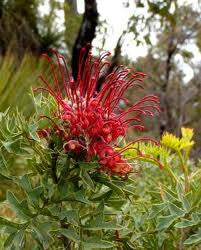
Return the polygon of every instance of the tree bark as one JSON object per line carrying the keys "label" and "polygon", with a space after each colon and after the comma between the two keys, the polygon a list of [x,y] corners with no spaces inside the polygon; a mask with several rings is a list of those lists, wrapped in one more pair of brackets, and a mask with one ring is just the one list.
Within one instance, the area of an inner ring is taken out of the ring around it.
{"label": "tree bark", "polygon": [[[81,48],[92,42],[95,37],[95,33],[96,27],[98,23],[98,18],[97,5],[96,0],[85,0],[85,13],[84,13],[82,22],[77,38],[73,47],[72,60],[72,73],[75,80],[76,80],[78,71],[78,64],[79,56]],[[90,49],[90,46],[87,46],[88,50]]]}
{"label": "tree bark", "polygon": [[106,72],[105,72],[103,76],[102,75],[98,81],[97,87],[97,91],[100,91],[101,87],[105,80],[106,76],[110,74],[118,65],[120,65],[121,56],[122,40],[122,39],[124,35],[124,31],[121,36],[120,36],[118,40],[115,48],[113,57],[112,57],[110,66],[108,67]]}
{"label": "tree bark", "polygon": [[2,17],[3,11],[4,0],[0,0],[0,19]]}
{"label": "tree bark", "polygon": [[174,39],[174,32],[170,37],[168,42],[167,55],[166,64],[165,81],[162,87],[162,90],[164,94],[163,96],[164,100],[164,104],[166,112],[166,120],[165,124],[161,124],[160,129],[160,134],[162,135],[166,130],[172,133],[175,128],[173,122],[174,124],[174,120],[172,116],[172,107],[170,101],[169,103],[168,88],[169,84],[170,74],[172,70],[172,61],[174,57],[175,53],[177,49],[177,44],[175,44]]}

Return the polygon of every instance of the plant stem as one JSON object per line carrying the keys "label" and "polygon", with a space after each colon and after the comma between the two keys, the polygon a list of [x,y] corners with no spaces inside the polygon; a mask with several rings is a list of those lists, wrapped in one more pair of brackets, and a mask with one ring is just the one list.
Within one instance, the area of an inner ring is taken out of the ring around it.
{"label": "plant stem", "polygon": [[185,162],[184,161],[182,155],[180,151],[177,152],[177,153],[179,157],[181,164],[182,169],[184,174],[185,182],[185,192],[189,192],[190,190],[190,185],[188,177],[188,169]]}
{"label": "plant stem", "polygon": [[[64,236],[61,237],[63,238],[61,238],[63,242],[64,248],[67,250],[71,250],[72,248],[71,247],[71,243],[72,243],[69,239]],[[67,226],[61,219],[60,224],[62,228],[68,228],[68,224]]]}
{"label": "plant stem", "polygon": [[[58,157],[58,153],[54,152],[53,152],[52,155],[52,160],[51,164],[52,176],[53,181],[56,185],[58,182],[58,180],[56,172],[56,166]],[[54,143],[52,142],[51,141],[49,145],[50,149],[52,149],[54,151],[55,147]]]}
{"label": "plant stem", "polygon": [[[52,178],[54,183],[57,184],[58,184],[58,180],[59,181],[56,173],[57,169],[56,170],[58,156],[60,155],[53,150],[55,150],[55,146],[53,142],[51,141],[49,145],[50,149],[52,149],[54,152],[52,154],[51,168],[52,172]],[[67,250],[71,250],[71,242],[67,237],[63,236],[62,235],[61,239],[63,243],[65,249]],[[64,228],[68,228],[68,224],[67,226],[64,221],[61,220],[60,223],[61,227]],[[62,206],[62,201],[60,202],[61,204]]]}

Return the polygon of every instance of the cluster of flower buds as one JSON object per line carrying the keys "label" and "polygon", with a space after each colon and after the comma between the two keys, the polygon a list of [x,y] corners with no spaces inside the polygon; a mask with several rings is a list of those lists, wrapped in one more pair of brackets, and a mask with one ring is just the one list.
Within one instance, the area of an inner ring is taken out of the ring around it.
{"label": "cluster of flower buds", "polygon": [[[82,48],[80,55],[77,79],[75,80],[71,77],[64,57],[53,50],[56,59],[56,63],[44,53],[43,56],[49,63],[52,69],[55,85],[55,87],[46,81],[42,75],[40,78],[46,86],[37,89],[47,90],[54,98],[58,105],[57,116],[60,125],[53,126],[54,132],[58,134],[62,138],[64,151],[67,153],[74,153],[78,158],[80,154],[89,163],[93,156],[96,156],[102,170],[118,175],[127,175],[132,169],[128,162],[112,147],[119,137],[125,137],[129,128],[143,130],[144,128],[140,123],[143,117],[147,115],[153,116],[155,112],[159,112],[159,100],[157,96],[149,95],[144,97],[132,104],[124,97],[125,92],[131,87],[143,89],[141,83],[146,75],[141,72],[135,72],[131,69],[120,66],[116,68],[113,72],[106,76],[99,92],[97,88],[101,76],[106,72],[106,68],[111,64],[106,59],[109,55],[108,51],[99,58],[94,59],[91,54],[86,48]],[[50,134],[48,128],[38,132],[39,136],[46,137]],[[122,111],[121,102],[126,103],[127,109]]]}

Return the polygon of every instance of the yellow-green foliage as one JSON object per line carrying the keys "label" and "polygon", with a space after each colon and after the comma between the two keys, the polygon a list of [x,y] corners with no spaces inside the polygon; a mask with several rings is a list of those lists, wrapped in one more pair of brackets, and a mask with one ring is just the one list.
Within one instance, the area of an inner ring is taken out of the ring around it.
{"label": "yellow-green foliage", "polygon": [[179,138],[174,135],[169,133],[165,133],[162,137],[161,141],[161,145],[172,150],[178,151],[186,149],[192,149],[190,148],[194,145],[194,141],[192,141],[193,134],[193,130],[189,128],[182,128],[181,131],[182,136],[183,137]]}
{"label": "yellow-green foliage", "polygon": [[160,145],[153,144],[152,142],[145,143],[143,142],[130,145],[129,146],[127,150],[125,151],[124,156],[129,159],[130,158],[143,158],[143,160],[157,164],[167,167],[175,157],[176,157],[178,153],[180,157],[182,154],[185,159],[187,158],[191,149],[194,144],[194,142],[192,139],[194,132],[193,134],[193,129],[187,128],[181,128],[181,133],[182,137],[180,138],[179,138],[172,134],[167,132],[163,135],[160,141]]}
{"label": "yellow-green foliage", "polygon": [[5,57],[0,58],[0,111],[4,111],[9,107],[14,108],[19,107],[19,110],[25,112],[29,115],[33,110],[33,105],[29,96],[30,91],[31,87],[37,86],[38,80],[38,75],[45,72],[43,62],[31,55],[27,53],[20,62],[14,55],[7,54]]}

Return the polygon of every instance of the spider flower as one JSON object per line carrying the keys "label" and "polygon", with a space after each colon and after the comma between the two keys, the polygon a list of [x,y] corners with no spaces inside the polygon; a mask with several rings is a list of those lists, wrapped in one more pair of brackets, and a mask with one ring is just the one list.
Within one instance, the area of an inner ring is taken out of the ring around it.
{"label": "spider flower", "polygon": [[[158,106],[159,100],[157,96],[153,95],[148,95],[131,104],[124,96],[126,91],[130,88],[144,89],[141,83],[146,75],[142,72],[136,72],[132,69],[121,66],[117,67],[113,72],[104,77],[104,82],[102,83],[100,91],[97,91],[97,87],[101,78],[105,73],[110,64],[107,59],[110,54],[107,52],[98,58],[93,58],[91,52],[86,52],[86,48],[82,48],[80,55],[77,79],[73,79],[69,72],[65,58],[56,51],[52,50],[55,55],[56,62],[46,54],[41,55],[49,62],[53,74],[54,84],[49,83],[43,76],[39,76],[45,86],[37,89],[47,90],[53,96],[57,103],[58,107],[56,114],[57,119],[59,119],[61,125],[53,125],[55,133],[62,138],[64,151],[72,153],[79,157],[80,154],[85,160],[90,161],[94,155],[96,156],[100,165],[102,170],[118,175],[125,175],[131,172],[132,168],[128,162],[112,147],[119,137],[125,137],[128,129],[144,130],[144,126],[141,123],[143,117],[148,115],[151,116],[160,111]],[[122,110],[122,103],[129,108]],[[44,133],[40,132],[41,136]]]}

